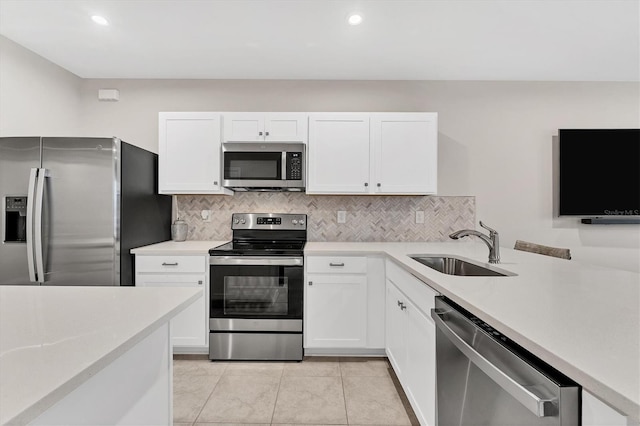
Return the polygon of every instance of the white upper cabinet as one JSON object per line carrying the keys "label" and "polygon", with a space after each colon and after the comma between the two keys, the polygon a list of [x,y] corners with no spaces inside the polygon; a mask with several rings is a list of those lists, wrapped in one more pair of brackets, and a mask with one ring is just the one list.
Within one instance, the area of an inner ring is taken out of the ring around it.
{"label": "white upper cabinet", "polygon": [[308,178],[306,192],[313,194],[365,194],[369,192],[370,186],[370,131],[369,114],[363,113],[324,113],[309,115]]}
{"label": "white upper cabinet", "polygon": [[437,113],[393,113],[391,114],[372,114],[371,119],[371,143],[374,162],[372,180],[372,188],[375,193],[382,194],[435,194],[437,189]]}
{"label": "white upper cabinet", "polygon": [[209,112],[159,112],[159,193],[164,194],[232,194],[221,187],[221,139],[220,114]]}
{"label": "white upper cabinet", "polygon": [[316,194],[414,194],[418,195],[435,194],[437,190],[437,113],[328,113],[324,114],[309,114],[309,151],[307,193]]}
{"label": "white upper cabinet", "polygon": [[306,143],[307,139],[307,115],[304,113],[272,113],[250,112],[243,112],[241,113],[224,113],[223,118],[223,138],[224,142],[258,142],[262,141],[281,142],[293,142]]}

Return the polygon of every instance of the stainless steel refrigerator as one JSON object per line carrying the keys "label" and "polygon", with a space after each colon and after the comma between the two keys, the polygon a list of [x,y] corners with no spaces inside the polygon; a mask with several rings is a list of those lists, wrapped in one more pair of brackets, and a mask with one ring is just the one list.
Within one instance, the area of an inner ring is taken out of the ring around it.
{"label": "stainless steel refrigerator", "polygon": [[0,285],[134,285],[133,256],[128,252],[132,248],[170,239],[171,197],[157,194],[157,155],[114,138],[10,137],[2,137],[0,141],[0,194],[2,205],[2,243],[0,247]]}

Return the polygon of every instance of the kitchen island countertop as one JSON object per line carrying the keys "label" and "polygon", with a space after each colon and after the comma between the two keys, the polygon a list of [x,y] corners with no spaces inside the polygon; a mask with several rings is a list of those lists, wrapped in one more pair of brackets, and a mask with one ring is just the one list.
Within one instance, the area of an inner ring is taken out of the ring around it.
{"label": "kitchen island countertop", "polygon": [[200,289],[73,286],[0,286],[0,424],[24,424],[29,423],[114,362],[202,295]]}

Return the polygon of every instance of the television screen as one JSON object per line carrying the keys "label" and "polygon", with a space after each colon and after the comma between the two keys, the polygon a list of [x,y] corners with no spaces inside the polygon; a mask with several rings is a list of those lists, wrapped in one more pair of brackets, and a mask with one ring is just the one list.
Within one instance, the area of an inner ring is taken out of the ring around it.
{"label": "television screen", "polygon": [[640,215],[640,129],[559,129],[559,214],[581,216],[633,216]]}

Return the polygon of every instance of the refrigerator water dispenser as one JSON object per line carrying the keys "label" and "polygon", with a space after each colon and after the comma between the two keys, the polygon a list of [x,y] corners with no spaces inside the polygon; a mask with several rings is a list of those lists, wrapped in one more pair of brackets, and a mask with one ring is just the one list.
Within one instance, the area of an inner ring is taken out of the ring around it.
{"label": "refrigerator water dispenser", "polygon": [[4,221],[5,225],[4,234],[4,243],[9,242],[26,243],[26,218],[27,196],[5,196]]}

